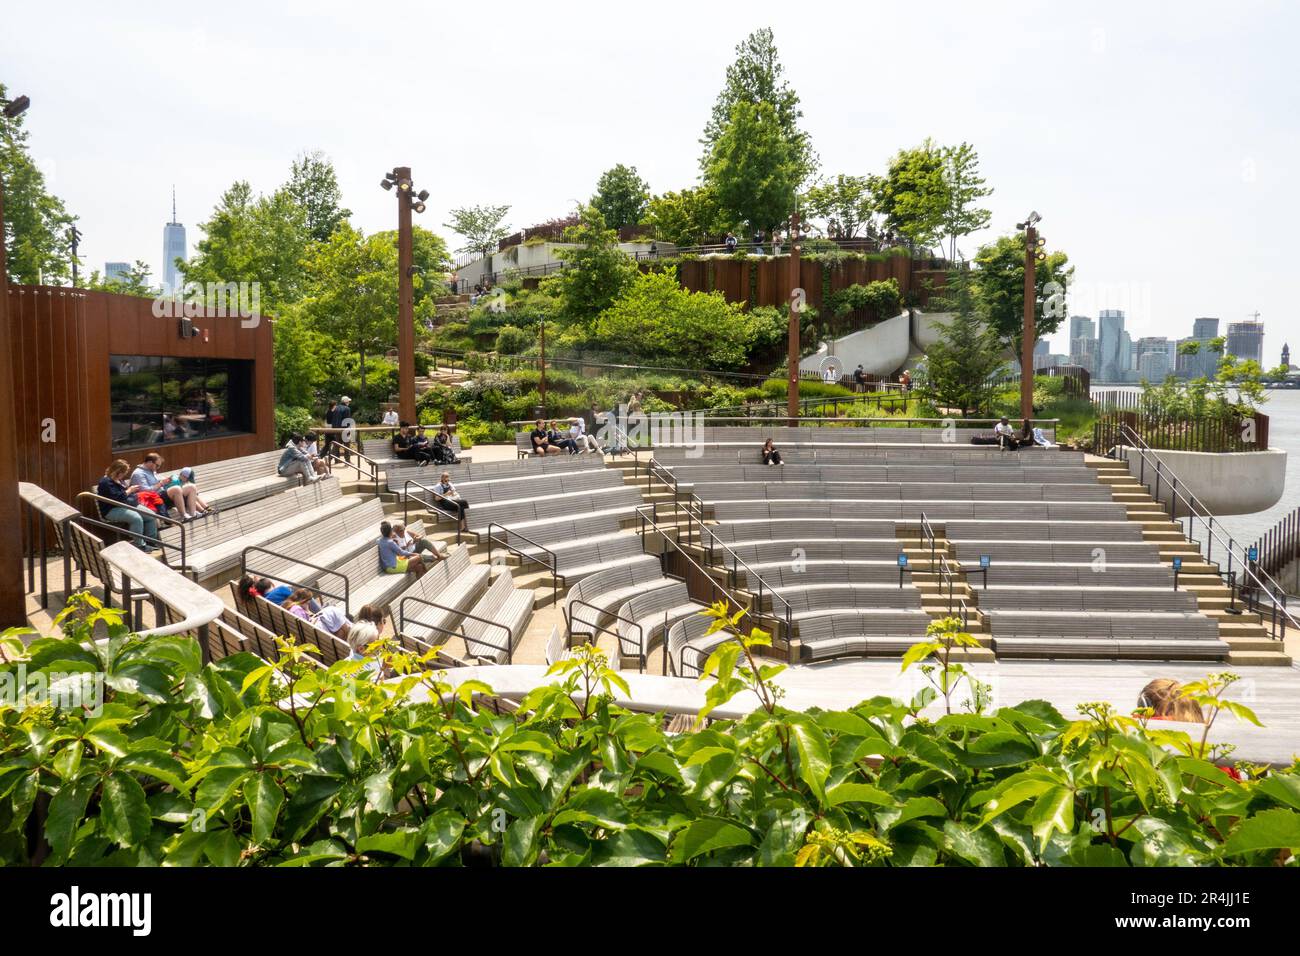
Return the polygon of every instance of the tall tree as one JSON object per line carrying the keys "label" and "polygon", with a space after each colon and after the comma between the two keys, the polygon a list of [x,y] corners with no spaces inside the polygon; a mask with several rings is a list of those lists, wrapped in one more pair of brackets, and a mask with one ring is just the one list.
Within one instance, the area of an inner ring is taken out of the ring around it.
{"label": "tall tree", "polygon": [[711,165],[717,144],[730,123],[736,106],[742,104],[756,105],[766,103],[772,107],[783,137],[791,149],[798,185],[815,175],[818,163],[809,135],[798,126],[802,115],[799,97],[783,76],[784,72],[775,43],[773,31],[769,28],[762,28],[753,32],[735,48],[736,58],[727,68],[723,87],[718,96],[701,140],[704,148],[700,166],[706,170]]}
{"label": "tall tree", "polygon": [[636,263],[617,247],[617,233],[607,227],[600,213],[592,205],[581,209],[580,224],[565,230],[565,242],[576,245],[559,252],[569,267],[547,280],[547,289],[558,297],[561,313],[571,321],[587,326],[626,290],[638,273]]}
{"label": "tall tree", "polygon": [[[972,276],[974,294],[993,331],[1019,356],[1024,322],[1025,240],[1023,235],[1018,234],[1000,237],[994,242],[980,248],[974,259],[976,269]],[[1059,328],[1068,312],[1063,298],[1054,303],[1052,309],[1045,308],[1045,288],[1050,281],[1060,287],[1060,295],[1064,296],[1073,274],[1066,253],[1058,250],[1047,254],[1044,259],[1036,262],[1036,338],[1047,338]]]}
{"label": "tall tree", "polygon": [[993,190],[985,185],[985,181],[979,172],[979,158],[973,146],[964,142],[957,146],[943,148],[944,174],[948,196],[948,203],[943,219],[944,230],[949,239],[948,261],[955,261],[957,252],[957,239],[986,228],[991,220],[991,211],[974,205],[980,200],[992,194]]}
{"label": "tall tree", "polygon": [[926,353],[923,391],[930,402],[941,409],[957,409],[965,416],[987,410],[991,395],[987,380],[1005,362],[1003,344],[983,320],[971,277],[965,269],[956,269],[949,273],[943,298],[936,301],[940,308],[953,312],[953,317],[942,329],[939,340]]}
{"label": "tall tree", "polygon": [[341,205],[341,192],[338,185],[336,172],[330,160],[319,150],[300,154],[291,166],[290,177],[284,188],[295,203],[302,207],[305,229],[312,240],[320,242],[327,240],[339,223],[348,219],[352,212]]}
{"label": "tall tree", "polygon": [[793,210],[800,176],[798,161],[794,148],[785,136],[774,108],[766,101],[756,104],[741,102],[734,107],[731,120],[714,144],[712,156],[705,174],[706,182],[715,190],[721,210],[733,220],[746,222],[750,228],[770,231],[785,220]]}
{"label": "tall tree", "polygon": [[392,344],[396,336],[396,311],[398,259],[396,245],[391,235],[378,234],[368,237],[347,223],[342,223],[333,233],[328,241],[312,246],[305,260],[306,296],[302,303],[303,313],[317,330],[339,342],[347,344],[359,356],[361,377],[361,400],[366,398],[366,359]]}
{"label": "tall tree", "polygon": [[618,164],[602,174],[597,184],[596,192],[590,202],[602,215],[607,225],[615,230],[640,223],[645,213],[649,195],[649,186],[638,174],[636,168]]}
{"label": "tall tree", "polygon": [[934,244],[941,236],[945,218],[951,208],[943,151],[928,138],[920,147],[900,151],[891,161],[886,176],[870,178],[876,206],[884,217],[885,228],[902,236],[911,244],[925,246]]}
{"label": "tall tree", "polygon": [[683,189],[679,192],[669,191],[651,198],[647,206],[645,221],[652,227],[655,238],[682,246],[702,245],[726,228],[714,190],[707,186]]}
{"label": "tall tree", "polygon": [[[62,200],[48,192],[43,174],[33,161],[27,145],[28,133],[23,127],[24,115],[8,119],[0,113],[0,173],[5,189],[5,229],[4,240],[9,276],[16,282],[30,284],[41,283],[55,285],[70,281],[72,260],[67,237],[68,230],[78,219],[65,208]],[[7,97],[6,88],[0,83],[0,100]]]}
{"label": "tall tree", "polygon": [[450,211],[451,222],[444,223],[445,227],[462,236],[466,241],[466,245],[454,250],[458,253],[478,253],[486,257],[496,251],[499,241],[509,235],[509,228],[503,223],[511,207],[507,205],[481,205],[457,208]]}
{"label": "tall tree", "polygon": [[874,211],[874,201],[869,177],[839,174],[832,180],[816,183],[805,192],[803,199],[808,218],[823,220],[825,233],[829,238],[848,239],[857,238],[860,233],[869,229]]}

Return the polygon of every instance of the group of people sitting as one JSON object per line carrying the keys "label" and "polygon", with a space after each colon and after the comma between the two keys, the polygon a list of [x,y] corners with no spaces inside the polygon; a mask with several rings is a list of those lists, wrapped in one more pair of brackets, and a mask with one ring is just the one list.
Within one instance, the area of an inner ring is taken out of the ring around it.
{"label": "group of people sitting", "polygon": [[564,420],[568,427],[561,429],[560,420],[551,420],[548,425],[545,419],[537,419],[530,436],[533,454],[541,456],[564,453],[573,454],[581,454],[589,452],[602,452],[601,446],[595,436],[588,432],[586,421],[581,417],[572,417]]}
{"label": "group of people sitting", "polygon": [[184,521],[216,512],[199,494],[194,468],[186,467],[169,476],[162,473],[163,457],[152,451],[133,469],[127,461],[118,458],[110,464],[96,485],[97,505],[102,520],[124,526],[135,538],[135,545],[143,551],[152,552],[158,537],[158,515]]}
{"label": "group of people sitting", "polygon": [[403,420],[391,439],[391,449],[394,456],[400,460],[417,462],[421,467],[427,466],[430,462],[443,465],[460,464],[460,459],[456,455],[449,426],[443,424],[431,439],[426,432],[426,426],[422,424],[414,426]]}
{"label": "group of people sitting", "polygon": [[277,474],[283,477],[299,476],[308,483],[332,476],[332,463],[321,455],[317,437],[314,433],[290,435],[277,466]]}
{"label": "group of people sitting", "polygon": [[1029,419],[1024,419],[1021,427],[1018,431],[1010,425],[1008,417],[1003,416],[994,428],[994,443],[1004,450],[1014,450],[1019,448],[1039,446],[1044,447],[1052,447],[1052,443],[1046,438],[1041,428],[1034,428]]}
{"label": "group of people sitting", "polygon": [[349,661],[365,661],[362,672],[376,678],[380,672],[379,663],[375,658],[366,656],[367,650],[378,643],[384,627],[386,615],[383,608],[368,604],[363,606],[352,620],[337,606],[322,603],[319,595],[308,588],[276,583],[269,579],[245,574],[236,585],[240,601],[265,600],[345,642],[350,647]]}
{"label": "group of people sitting", "polygon": [[[435,543],[399,521],[394,523],[383,521],[380,526],[380,538],[377,544],[380,572],[386,574],[413,574],[418,580],[434,565],[445,558],[444,552]],[[450,488],[450,479],[446,475],[441,483]],[[463,511],[459,514],[464,521]]]}

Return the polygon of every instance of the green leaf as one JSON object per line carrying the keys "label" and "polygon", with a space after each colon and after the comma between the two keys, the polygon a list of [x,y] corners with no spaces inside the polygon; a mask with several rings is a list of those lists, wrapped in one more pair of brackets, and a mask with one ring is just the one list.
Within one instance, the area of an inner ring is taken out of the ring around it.
{"label": "green leaf", "polygon": [[1040,841],[1040,848],[1046,845],[1047,840],[1055,830],[1067,835],[1073,830],[1074,818],[1074,794],[1069,788],[1062,786],[1054,786],[1039,797],[1025,819],[1031,826],[1035,835]]}
{"label": "green leaf", "polygon": [[251,782],[244,785],[244,796],[250,811],[252,822],[252,838],[254,843],[262,845],[270,841],[274,832],[275,824],[285,801],[284,790],[276,783],[273,772],[267,771],[256,775]]}
{"label": "green leaf", "polygon": [[648,832],[637,829],[623,829],[613,833],[603,840],[596,842],[593,852],[592,864],[596,866],[608,866],[631,867],[654,865],[666,863],[667,855],[664,843]]}
{"label": "green leaf", "polygon": [[421,828],[429,858],[427,862],[431,865],[439,862],[459,847],[461,835],[464,829],[465,822],[460,813],[450,810],[440,810],[424,821]]}
{"label": "green leaf", "polygon": [[964,822],[945,820],[943,826],[943,832],[945,836],[945,848],[947,852],[970,864],[983,867],[1001,867],[1006,865],[1005,853],[998,838],[991,830],[972,826]]}
{"label": "green leaf", "polygon": [[830,788],[826,794],[826,803],[830,806],[838,806],[845,803],[864,803],[879,806],[894,806],[896,802],[892,796],[879,788],[868,784],[856,783],[843,783]]}
{"label": "green leaf", "polygon": [[219,867],[230,868],[238,866],[241,858],[241,845],[239,840],[232,831],[223,827],[207,834],[203,846],[203,853],[213,865]]}
{"label": "green leaf", "polygon": [[789,714],[784,717],[795,742],[799,758],[799,775],[810,788],[820,803],[824,803],[826,798],[824,786],[831,769],[830,754],[825,737],[821,729],[809,716],[802,714]]}
{"label": "green leaf", "polygon": [[1225,854],[1232,855],[1261,850],[1289,849],[1294,850],[1300,849],[1300,814],[1288,809],[1276,808],[1263,811],[1245,820],[1231,832],[1224,847]]}
{"label": "green leaf", "polygon": [[753,845],[754,835],[746,829],[720,818],[710,816],[697,819],[678,834],[672,843],[671,858],[674,863],[686,863],[702,855],[726,848]]}
{"label": "green leaf", "polygon": [[45,826],[46,838],[54,852],[53,862],[63,862],[70,851],[77,828],[84,819],[89,799],[95,788],[93,780],[65,782],[51,799]]}
{"label": "green leaf", "polygon": [[412,860],[421,842],[421,832],[414,828],[405,828],[395,831],[374,834],[362,837],[356,841],[356,852],[361,853],[382,852],[408,860]]}
{"label": "green leaf", "polygon": [[158,751],[131,752],[117,762],[117,769],[130,770],[151,776],[179,790],[185,790],[187,774],[181,762],[169,754]]}
{"label": "green leaf", "polygon": [[113,772],[104,777],[100,805],[100,817],[106,835],[125,848],[140,844],[148,837],[152,824],[151,817],[143,788],[129,773]]}
{"label": "green leaf", "polygon": [[220,767],[205,776],[195,792],[195,805],[204,809],[210,815],[219,810],[234,793],[249,774],[247,770],[235,767]]}
{"label": "green leaf", "polygon": [[1272,773],[1256,784],[1256,790],[1274,799],[1295,809],[1300,810],[1300,777],[1294,774]]}
{"label": "green leaf", "polygon": [[538,852],[538,837],[544,818],[540,815],[513,821],[507,828],[503,842],[503,850],[502,861],[505,866],[515,867],[522,866],[531,866],[536,860]]}

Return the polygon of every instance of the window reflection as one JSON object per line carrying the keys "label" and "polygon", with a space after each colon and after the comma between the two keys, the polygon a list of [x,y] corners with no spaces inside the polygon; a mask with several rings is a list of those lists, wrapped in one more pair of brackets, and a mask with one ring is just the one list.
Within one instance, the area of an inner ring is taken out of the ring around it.
{"label": "window reflection", "polygon": [[252,384],[252,361],[178,358],[130,355],[110,356],[110,397],[113,449],[191,440],[251,430]]}

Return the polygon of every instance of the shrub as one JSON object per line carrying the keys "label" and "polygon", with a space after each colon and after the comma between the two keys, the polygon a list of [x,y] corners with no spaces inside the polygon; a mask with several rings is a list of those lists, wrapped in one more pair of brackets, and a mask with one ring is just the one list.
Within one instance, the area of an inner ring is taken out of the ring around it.
{"label": "shrub", "polygon": [[897,281],[891,278],[886,280],[870,282],[866,285],[854,284],[833,293],[828,297],[827,304],[835,316],[842,317],[856,311],[865,311],[872,321],[878,321],[898,315],[901,305],[901,294]]}
{"label": "shrub", "polygon": [[[630,690],[599,649],[584,645],[549,671],[558,679],[525,695],[517,711],[497,715],[486,684],[471,681],[454,688],[420,661],[390,648],[381,654],[400,679],[380,684],[362,678],[360,661],[314,667],[309,649],[283,641],[273,664],[243,652],[204,666],[195,640],[182,636],[131,637],[120,612],[83,595],[60,618],[62,637],[0,640],[0,673],[11,685],[19,670],[91,689],[103,674],[101,707],[70,706],[67,700],[0,699],[0,865],[306,866],[567,865],[817,866],[1286,865],[1300,846],[1300,784],[1295,767],[1277,772],[1242,765],[1225,774],[1204,738],[1153,726],[1104,704],[1082,704],[1076,721],[1040,700],[990,711],[987,690],[970,681],[965,711],[916,719],[937,694],[928,686],[909,702],[875,697],[846,710],[789,711],[770,682],[784,667],[760,656],[772,641],[759,630],[721,645],[705,664],[705,703],[695,732],[667,734],[661,715],[628,712],[610,699]],[[956,691],[964,676],[947,660],[957,629],[945,626],[908,653],[904,666],[919,664],[935,686]],[[1222,697],[1233,675],[1215,675],[1183,688],[1213,719],[1225,711],[1255,721],[1246,707]],[[742,692],[759,702],[745,716],[702,722]],[[741,618],[718,605],[715,624],[736,628]],[[95,627],[107,629],[108,641],[90,642]]]}
{"label": "shrub", "polygon": [[503,355],[517,355],[534,344],[534,336],[525,330],[512,325],[505,325],[498,330],[496,341],[496,350]]}
{"label": "shrub", "polygon": [[310,410],[296,406],[276,405],[274,414],[277,445],[283,446],[292,434],[302,434],[312,429],[316,423],[315,417]]}

